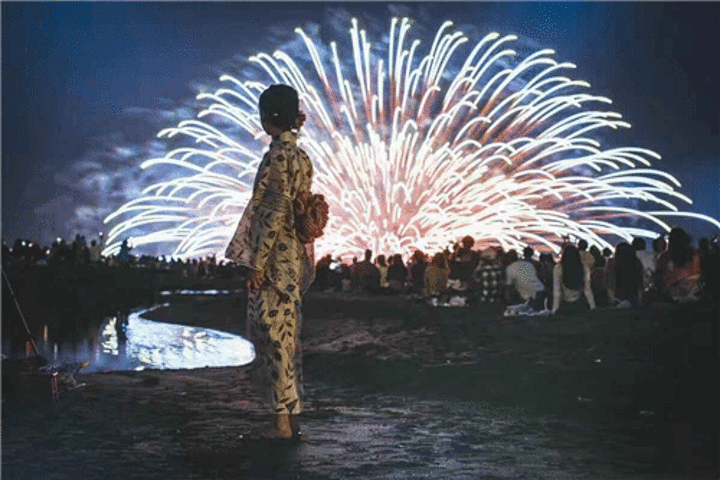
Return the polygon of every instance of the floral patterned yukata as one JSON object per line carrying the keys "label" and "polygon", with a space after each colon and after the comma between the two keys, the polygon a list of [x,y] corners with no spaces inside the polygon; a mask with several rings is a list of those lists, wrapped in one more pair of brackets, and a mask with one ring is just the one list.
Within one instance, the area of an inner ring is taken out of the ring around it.
{"label": "floral patterned yukata", "polygon": [[256,355],[254,374],[254,381],[276,414],[297,414],[301,412],[301,348],[299,339],[302,295],[314,280],[314,252],[312,243],[303,245],[298,239],[294,227],[293,201],[300,192],[310,192],[314,168],[306,153],[297,146],[297,134],[287,131],[273,138],[269,151],[264,155],[255,179],[252,198],[245,211],[224,256],[254,270],[264,270],[266,281],[259,290],[248,293],[247,317],[248,337],[255,345]]}

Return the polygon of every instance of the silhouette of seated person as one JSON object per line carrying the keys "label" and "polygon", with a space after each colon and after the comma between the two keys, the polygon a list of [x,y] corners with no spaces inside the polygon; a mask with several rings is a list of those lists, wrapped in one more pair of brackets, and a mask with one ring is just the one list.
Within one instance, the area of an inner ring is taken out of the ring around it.
{"label": "silhouette of seated person", "polygon": [[390,290],[394,292],[399,292],[404,291],[406,282],[408,278],[408,271],[404,263],[400,254],[394,254],[390,259],[390,264],[388,267],[388,282]]}
{"label": "silhouette of seated person", "polygon": [[519,260],[516,250],[510,250],[506,257],[508,265],[505,270],[505,299],[507,304],[514,304],[522,302],[529,302],[529,305],[535,310],[543,310],[545,307],[545,299],[548,298],[548,293],[544,285],[538,277],[536,268],[532,263],[524,258]]}
{"label": "silhouette of seated person", "polygon": [[676,227],[671,230],[668,241],[668,249],[660,255],[657,262],[656,281],[660,288],[662,295],[675,301],[682,302],[697,299],[700,292],[700,257],[697,251],[692,247],[691,238],[682,228]]}
{"label": "silhouette of seated person", "polygon": [[418,294],[423,294],[424,290],[424,277],[425,271],[428,266],[424,253],[420,250],[416,250],[408,263],[409,279],[413,293]]}
{"label": "silhouette of seated person", "polygon": [[471,287],[471,282],[473,279],[473,273],[479,262],[479,253],[472,250],[475,242],[472,236],[466,236],[461,240],[461,245],[455,251],[451,259],[450,268],[450,279],[460,281],[460,285],[459,290],[466,290]]}
{"label": "silhouette of seated person", "polygon": [[327,254],[318,261],[316,265],[316,274],[314,283],[316,289],[320,291],[324,291],[328,289],[330,285],[330,277],[331,271],[330,266],[332,262],[331,254]]}
{"label": "silhouette of seated person", "polygon": [[569,312],[579,310],[584,310],[585,304],[580,298],[584,295],[590,310],[594,310],[596,306],[591,286],[590,271],[582,261],[579,251],[575,246],[568,244],[564,249],[560,261],[553,269],[553,305],[552,312],[557,313],[563,306],[563,312]]}
{"label": "silhouette of seated person", "polygon": [[502,296],[504,291],[503,285],[504,269],[499,263],[497,258],[499,249],[491,247],[482,252],[480,261],[475,269],[473,273],[473,279],[475,283],[477,292],[476,299],[481,305],[501,303]]}
{"label": "silhouette of seated person", "polygon": [[433,256],[431,264],[426,267],[424,271],[424,284],[423,293],[425,297],[439,297],[445,295],[447,292],[447,282],[450,271],[445,256],[441,253],[437,253]]}
{"label": "silhouette of seated person", "polygon": [[372,251],[367,249],[364,256],[364,260],[356,264],[355,269],[355,273],[357,284],[357,290],[363,293],[378,293],[380,286],[380,273],[378,268],[372,263]]}
{"label": "silhouette of seated person", "polygon": [[607,275],[607,285],[609,297],[616,302],[622,307],[637,306],[642,303],[643,295],[643,266],[641,261],[637,257],[634,248],[626,242],[620,242],[616,247],[615,254],[607,263],[606,267]]}
{"label": "silhouette of seated person", "polygon": [[699,243],[699,249],[701,273],[701,282],[704,295],[712,299],[718,299],[720,296],[720,251],[717,237],[712,241],[707,238],[702,238]]}

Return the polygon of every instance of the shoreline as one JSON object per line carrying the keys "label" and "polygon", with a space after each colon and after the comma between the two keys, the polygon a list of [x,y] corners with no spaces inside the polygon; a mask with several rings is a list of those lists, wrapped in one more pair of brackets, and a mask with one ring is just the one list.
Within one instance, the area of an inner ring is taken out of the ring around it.
{"label": "shoreline", "polygon": [[[530,318],[510,317],[504,323],[500,313],[485,309],[438,309],[397,297],[364,297],[333,294],[309,294],[303,308],[304,377],[310,391],[302,414],[308,424],[307,442],[321,441],[321,426],[327,417],[340,415],[334,404],[343,402],[340,391],[360,397],[393,396],[480,408],[523,419],[541,429],[570,428],[570,436],[603,439],[607,432],[661,427],[655,437],[671,443],[673,433],[667,433],[668,415],[679,408],[673,399],[673,371],[684,364],[683,347],[692,344],[701,322],[687,316],[693,308],[664,305],[634,310],[602,309],[569,317]],[[3,469],[11,476],[43,476],[43,465],[62,465],[69,478],[107,478],[108,471],[117,478],[207,478],[226,478],[224,473],[207,474],[221,467],[236,476],[246,477],[252,461],[238,442],[238,435],[264,429],[268,421],[264,406],[254,395],[248,381],[248,366],[182,370],[155,370],[78,374],[77,380],[86,386],[61,393],[58,404],[44,408],[3,404]],[[148,319],[221,330],[244,335],[244,301],[241,295],[226,297],[173,299],[168,306],[157,306],[143,317]],[[646,450],[627,449],[644,462],[661,462]],[[622,395],[634,397],[634,403],[617,403]],[[653,409],[653,417],[637,416],[644,408]],[[647,345],[657,346],[648,359]],[[657,319],[661,327],[650,326]]]}

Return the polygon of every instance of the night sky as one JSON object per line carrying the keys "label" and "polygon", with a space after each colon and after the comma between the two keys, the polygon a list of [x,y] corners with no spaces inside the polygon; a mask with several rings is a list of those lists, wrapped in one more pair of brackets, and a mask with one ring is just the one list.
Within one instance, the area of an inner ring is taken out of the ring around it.
{"label": "night sky", "polygon": [[[160,129],[174,125],[178,119],[166,119],[160,112],[183,105],[192,105],[196,85],[217,80],[225,67],[259,51],[272,51],[282,42],[295,37],[294,27],[330,23],[340,8],[362,20],[367,14],[384,20],[388,31],[392,14],[409,14],[432,33],[448,18],[465,32],[473,24],[481,35],[494,31],[530,39],[540,48],[553,48],[556,60],[574,62],[578,68],[569,74],[592,84],[588,92],[607,96],[633,128],[612,135],[618,146],[646,147],[663,155],[653,166],[677,176],[683,186],[678,190],[695,200],[692,206],[675,203],[683,209],[720,218],[720,65],[717,60],[720,37],[720,5],[713,3],[414,3],[404,4],[366,3],[55,3],[15,3],[2,3],[2,236],[8,243],[20,237],[48,244],[57,236],[72,237],[78,231],[94,238],[104,217],[138,193],[139,164]],[[677,221],[697,237],[719,233],[707,224],[683,219]]]}

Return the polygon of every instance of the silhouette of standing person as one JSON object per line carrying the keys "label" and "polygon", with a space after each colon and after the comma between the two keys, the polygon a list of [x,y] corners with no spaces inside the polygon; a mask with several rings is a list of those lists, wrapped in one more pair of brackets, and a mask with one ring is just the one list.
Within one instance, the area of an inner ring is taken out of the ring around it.
{"label": "silhouette of standing person", "polygon": [[273,439],[292,439],[298,432],[297,416],[301,411],[301,349],[299,340],[302,296],[312,282],[315,270],[313,243],[304,243],[299,239],[294,224],[293,202],[301,195],[309,194],[312,185],[313,167],[309,157],[297,144],[297,131],[303,124],[305,116],[299,109],[298,93],[288,85],[272,85],[261,94],[258,102],[263,130],[273,138],[269,150],[264,156],[255,179],[252,196],[225,254],[227,258],[251,269],[252,273],[248,282],[248,300],[247,313],[248,337],[255,344],[256,356],[253,377],[262,397],[266,398],[273,416],[272,429],[262,437]]}

